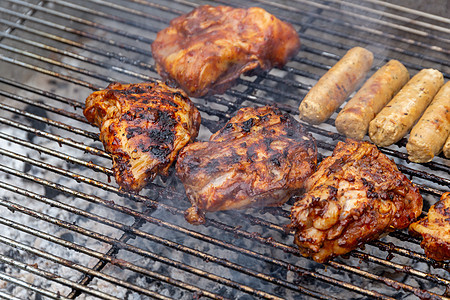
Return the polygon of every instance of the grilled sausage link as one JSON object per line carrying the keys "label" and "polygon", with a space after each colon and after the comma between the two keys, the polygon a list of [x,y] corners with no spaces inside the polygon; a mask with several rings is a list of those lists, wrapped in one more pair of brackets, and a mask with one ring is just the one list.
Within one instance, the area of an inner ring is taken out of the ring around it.
{"label": "grilled sausage link", "polygon": [[347,52],[327,73],[323,75],[317,83],[312,87],[299,106],[300,118],[312,124],[319,124],[327,120],[333,113],[357,87],[365,77],[371,66],[373,61],[373,53],[361,47],[354,47]]}
{"label": "grilled sausage link", "polygon": [[450,135],[447,139],[447,140],[443,148],[443,152],[446,158],[450,158]]}
{"label": "grilled sausage link", "polygon": [[338,115],[335,121],[335,125],[338,131],[348,137],[360,140],[366,135],[370,122],[403,86],[409,79],[409,72],[403,64],[396,60],[391,60],[383,66],[368,79],[361,88],[345,106]]}
{"label": "grilled sausage link", "polygon": [[413,128],[410,133],[409,139],[406,148],[409,155],[409,160],[418,163],[423,163],[431,161],[435,155],[436,155],[440,152],[450,133],[450,80],[442,87],[433,99],[431,103],[418,122]]}
{"label": "grilled sausage link", "polygon": [[397,94],[380,112],[369,124],[369,135],[372,142],[379,146],[388,146],[400,140],[412,127],[422,114],[444,82],[442,73],[433,69],[423,69],[410,80]]}

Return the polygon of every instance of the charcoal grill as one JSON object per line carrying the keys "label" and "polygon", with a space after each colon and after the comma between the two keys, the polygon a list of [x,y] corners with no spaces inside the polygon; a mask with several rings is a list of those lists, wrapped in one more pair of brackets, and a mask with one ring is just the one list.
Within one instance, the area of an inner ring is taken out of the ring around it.
{"label": "charcoal grill", "polygon": [[[322,265],[302,257],[293,244],[293,236],[285,231],[291,203],[276,209],[250,210],[208,214],[206,225],[192,226],[183,219],[183,211],[189,206],[181,184],[172,172],[168,177],[158,178],[138,195],[122,192],[112,178],[111,159],[98,140],[98,130],[87,123],[82,114],[85,98],[93,91],[103,88],[112,81],[127,83],[158,79],[149,47],[157,32],[166,27],[171,19],[202,4],[262,7],[293,25],[298,31],[303,44],[299,54],[284,67],[258,76],[240,78],[237,85],[222,95],[193,100],[202,114],[201,139],[205,139],[223,125],[240,107],[273,104],[296,117],[299,102],[315,82],[351,47],[363,45],[375,53],[374,70],[392,58],[399,59],[413,75],[423,68],[436,68],[444,74],[446,81],[450,76],[450,10],[447,1],[415,3],[408,7],[376,0],[347,1],[327,0],[265,1],[230,1],[64,0],[3,0],[0,4],[0,233],[0,298],[11,299],[253,299],[318,299],[368,298],[391,299],[442,299],[450,297],[449,262],[434,262],[425,256],[418,240],[404,231],[395,232],[348,254]],[[420,189],[425,201],[424,212],[450,187],[450,161],[439,154],[432,162],[421,165],[408,162],[404,139],[394,145],[382,149]],[[338,140],[344,139],[334,128],[335,113],[329,121],[318,126],[307,126],[317,140],[321,156],[329,155]]]}

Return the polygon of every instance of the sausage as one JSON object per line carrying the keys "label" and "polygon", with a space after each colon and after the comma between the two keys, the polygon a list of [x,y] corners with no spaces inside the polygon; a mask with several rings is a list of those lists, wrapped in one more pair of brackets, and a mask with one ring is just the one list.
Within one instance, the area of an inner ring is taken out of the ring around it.
{"label": "sausage", "polygon": [[434,69],[423,69],[412,78],[380,112],[369,124],[369,137],[377,146],[388,146],[400,140],[412,127],[422,114],[444,82],[442,73]]}
{"label": "sausage", "polygon": [[445,157],[448,158],[450,158],[450,135],[447,139],[443,148],[443,152]]}
{"label": "sausage", "polygon": [[368,131],[369,123],[392,98],[406,83],[409,79],[409,72],[403,64],[396,60],[391,60],[383,66],[368,79],[361,88],[345,106],[338,115],[335,121],[335,125],[338,131],[348,137],[355,139],[362,140]]}
{"label": "sausage", "polygon": [[304,98],[299,107],[300,114],[300,119],[304,120],[312,124],[319,124],[327,120],[333,113],[346,99],[356,88],[362,81],[365,77],[371,66],[373,61],[373,55],[370,51],[360,47],[354,47],[347,52],[328,72],[321,77]]}
{"label": "sausage", "polygon": [[435,155],[436,155],[440,152],[450,133],[450,80],[442,87],[433,99],[431,103],[417,123],[411,131],[406,148],[409,155],[409,160],[418,163],[423,163],[431,161]]}

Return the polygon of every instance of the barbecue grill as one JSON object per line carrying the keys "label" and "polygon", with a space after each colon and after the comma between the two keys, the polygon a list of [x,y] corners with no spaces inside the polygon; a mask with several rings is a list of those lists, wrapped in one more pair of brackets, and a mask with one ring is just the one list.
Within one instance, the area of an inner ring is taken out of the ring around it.
{"label": "barbecue grill", "polygon": [[[431,7],[409,8],[377,0],[343,1],[338,0],[240,1],[79,0],[3,0],[0,4],[0,245],[0,299],[253,299],[331,299],[354,298],[405,299],[443,299],[450,296],[449,262],[435,262],[425,256],[418,239],[409,235],[407,231],[397,231],[352,252],[322,265],[302,257],[293,243],[293,235],[285,230],[292,201],[280,208],[253,209],[208,214],[206,225],[194,226],[184,221],[183,212],[189,205],[182,186],[173,171],[168,177],[159,177],[138,195],[127,193],[119,189],[113,178],[111,158],[98,140],[98,130],[87,123],[82,114],[85,98],[93,91],[104,88],[111,82],[133,83],[158,79],[150,49],[157,32],[167,26],[170,20],[202,4],[262,7],[279,18],[293,24],[302,39],[301,51],[285,67],[257,76],[241,76],[237,85],[222,95],[193,99],[203,118],[199,139],[204,140],[221,127],[240,107],[273,104],[297,117],[299,103],[310,88],[347,50],[355,46],[367,47],[375,54],[373,72],[390,59],[399,59],[413,75],[423,68],[437,68],[448,81],[450,77],[450,22],[448,1],[440,1]],[[450,186],[450,161],[440,154],[430,163],[420,165],[408,162],[404,139],[394,145],[382,149],[419,188],[424,198],[424,214]],[[321,156],[330,155],[337,141],[345,139],[334,128],[335,113],[330,120],[318,126],[305,125],[316,138]]]}

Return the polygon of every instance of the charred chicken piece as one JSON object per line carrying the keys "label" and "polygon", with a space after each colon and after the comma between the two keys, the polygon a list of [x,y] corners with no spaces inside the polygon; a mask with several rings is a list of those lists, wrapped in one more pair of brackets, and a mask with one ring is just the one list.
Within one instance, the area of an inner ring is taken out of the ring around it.
{"label": "charred chicken piece", "polygon": [[278,206],[288,200],[292,194],[303,188],[304,180],[315,171],[317,160],[317,150],[314,138],[292,117],[273,107],[266,106],[258,108],[241,108],[235,117],[231,118],[224,128],[212,135],[209,142],[197,142],[189,145],[180,152],[176,167],[177,173],[185,187],[188,198],[193,206],[186,211],[185,216],[188,222],[195,224],[204,223],[204,212],[265,206]]}
{"label": "charred chicken piece", "polygon": [[180,149],[196,138],[200,124],[200,114],[190,100],[183,91],[171,88],[160,82],[150,83],[126,84],[112,83],[104,90],[94,92],[86,100],[84,115],[90,123],[100,128],[100,138],[106,150],[112,157],[116,181],[124,190],[138,192],[158,174],[166,175],[170,166],[174,161]]}
{"label": "charred chicken piece", "polygon": [[191,96],[199,97],[206,94],[221,93],[233,85],[235,80],[242,74],[256,73],[262,70],[267,70],[275,66],[282,66],[297,53],[300,47],[300,40],[295,30],[291,25],[281,21],[261,8],[252,7],[248,9],[234,8],[226,6],[213,7],[208,5],[203,5],[186,14],[172,20],[169,27],[159,32],[151,46],[157,69],[162,78],[176,83]]}
{"label": "charred chicken piece", "polygon": [[303,255],[322,263],[333,257],[347,253],[369,241],[373,240],[390,231],[405,228],[420,215],[422,208],[422,198],[417,187],[412,184],[407,177],[400,172],[395,164],[379,151],[376,146],[367,142],[360,142],[352,140],[338,143],[332,155],[323,160],[316,171],[305,183],[306,191],[298,200],[291,209],[291,228],[296,230],[294,240]]}
{"label": "charred chicken piece", "polygon": [[438,261],[449,260],[450,258],[450,191],[442,195],[440,200],[430,208],[426,217],[410,225],[409,229],[412,234],[422,235],[423,239],[421,246],[425,251],[425,253],[428,257]]}

